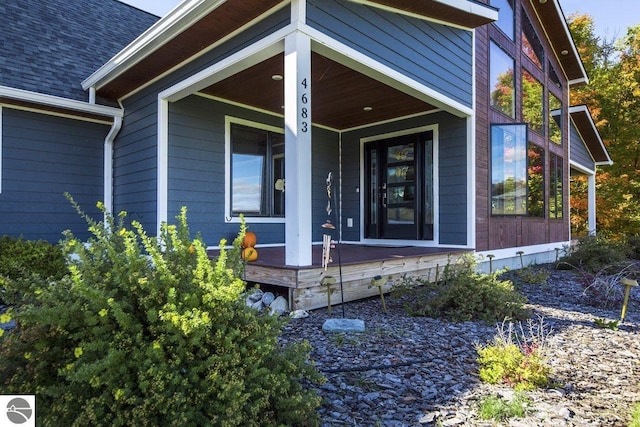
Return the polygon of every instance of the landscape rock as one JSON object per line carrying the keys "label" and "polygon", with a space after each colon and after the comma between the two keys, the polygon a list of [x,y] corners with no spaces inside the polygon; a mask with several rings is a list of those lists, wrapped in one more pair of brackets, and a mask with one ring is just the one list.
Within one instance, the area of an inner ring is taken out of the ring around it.
{"label": "landscape rock", "polygon": [[509,400],[515,393],[508,385],[491,385],[479,382],[476,344],[490,342],[496,334],[496,325],[474,322],[452,323],[447,320],[408,316],[403,309],[405,302],[402,297],[387,298],[387,314],[381,312],[379,297],[345,304],[346,316],[364,320],[367,326],[365,332],[356,334],[330,334],[321,332],[323,325],[330,317],[325,309],[309,311],[309,317],[286,325],[280,338],[283,343],[306,340],[312,345],[311,360],[328,380],[316,389],[324,402],[319,410],[323,426],[444,426],[477,427],[512,426],[607,427],[628,426],[630,409],[640,398],[640,290],[633,288],[625,321],[617,331],[596,327],[595,318],[620,319],[620,309],[605,310],[585,303],[578,275],[570,271],[550,270],[550,277],[546,284],[522,284],[518,287],[527,298],[535,321],[540,315],[550,332],[548,339],[548,360],[551,367],[551,388],[523,392],[530,402],[526,417],[500,421],[479,419],[479,401],[489,396],[499,396]]}

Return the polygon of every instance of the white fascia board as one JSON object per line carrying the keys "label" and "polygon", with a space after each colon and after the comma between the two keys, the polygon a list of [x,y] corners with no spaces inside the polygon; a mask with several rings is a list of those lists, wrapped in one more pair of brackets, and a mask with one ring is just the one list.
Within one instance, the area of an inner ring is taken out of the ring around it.
{"label": "white fascia board", "polygon": [[474,1],[464,0],[432,0],[434,1],[453,8],[475,15],[498,21],[498,11],[488,6]]}
{"label": "white fascia board", "polygon": [[[468,13],[486,18],[490,20],[497,21],[498,19],[498,11],[487,6],[466,0],[432,0],[444,5],[455,8]],[[469,28],[448,22],[431,18],[404,10],[381,4],[377,2],[369,0],[350,0],[348,1],[366,6],[423,20],[427,20],[458,28],[469,29]]]}
{"label": "white fascia board", "polygon": [[59,108],[67,110],[98,115],[109,117],[123,117],[125,113],[123,109],[84,102],[56,96],[43,94],[35,92],[19,89],[4,86],[0,86],[0,97],[46,106]]}
{"label": "white fascia board", "polygon": [[578,163],[576,161],[570,160],[569,165],[570,163],[570,168],[578,171],[586,175],[591,175],[595,174],[595,171],[585,167],[585,166]]}
{"label": "white fascia board", "polygon": [[82,86],[85,90],[91,87],[99,88],[115,77],[129,68],[172,39],[184,30],[227,1],[225,0],[209,1],[205,0],[188,0],[182,2],[138,37],[82,82]]}
{"label": "white fascia board", "polygon": [[473,115],[473,109],[438,92],[392,69],[353,49],[317,30],[307,25],[300,26],[302,31],[310,36],[312,40],[312,50],[326,57],[362,73],[387,85],[459,117],[467,117]]}

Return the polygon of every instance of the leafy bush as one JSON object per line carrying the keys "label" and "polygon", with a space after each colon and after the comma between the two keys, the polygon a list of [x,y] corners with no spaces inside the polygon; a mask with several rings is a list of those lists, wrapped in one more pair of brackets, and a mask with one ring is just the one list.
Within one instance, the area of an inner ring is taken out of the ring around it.
{"label": "leafy bush", "polygon": [[619,264],[625,262],[630,254],[628,246],[623,243],[617,242],[596,236],[589,236],[579,239],[578,245],[573,248],[569,254],[561,259],[561,264],[567,264],[575,268],[591,273],[595,273],[605,269],[610,269],[615,270]]}
{"label": "leafy bush", "polygon": [[633,406],[631,416],[631,421],[629,425],[629,427],[640,427],[640,403],[637,403]]}
{"label": "leafy bush", "polygon": [[55,282],[39,280],[36,299],[16,309],[17,330],[0,339],[0,382],[2,394],[35,393],[38,400],[37,425],[59,426],[166,425],[218,425],[231,426],[316,425],[319,421],[315,409],[319,404],[319,396],[305,388],[307,384],[322,381],[321,376],[308,361],[309,343],[281,346],[278,341],[283,321],[247,308],[240,298],[246,286],[227,265],[230,254],[222,250],[215,264],[208,259],[205,244],[198,238],[190,240],[185,208],[174,225],[163,224],[160,237],[147,236],[141,225],[133,221],[133,229],[124,228],[123,213],[118,221],[108,215],[106,227],[86,217],[92,237],[85,245],[68,232],[62,245],[66,255],[76,254],[78,259],[70,261],[68,275]]}
{"label": "leafy bush", "polygon": [[0,239],[0,302],[11,304],[19,303],[24,298],[29,298],[34,295],[30,284],[40,278],[49,278],[53,280],[59,280],[67,271],[64,255],[60,247],[45,241],[33,241],[3,236]]}
{"label": "leafy bush", "polygon": [[479,356],[477,360],[480,366],[479,377],[484,381],[491,384],[505,383],[513,387],[517,390],[529,390],[539,387],[545,387],[549,382],[550,368],[546,359],[546,333],[542,319],[538,325],[529,320],[528,327],[528,333],[525,333],[521,323],[519,325],[519,333],[511,321],[506,328],[504,322],[497,328],[498,332],[491,344],[476,346]]}
{"label": "leafy bush", "polygon": [[640,260],[640,235],[633,235],[626,238],[626,246],[628,247],[629,255],[632,259]]}
{"label": "leafy bush", "polygon": [[531,403],[529,399],[521,393],[517,392],[510,401],[497,396],[488,396],[480,400],[478,413],[481,419],[490,420],[503,421],[510,418],[516,417],[521,418],[525,416]]}
{"label": "leafy bush", "polygon": [[442,317],[455,321],[482,320],[486,322],[491,322],[501,321],[506,317],[517,319],[523,319],[529,316],[529,311],[524,308],[526,298],[515,290],[512,281],[497,279],[499,272],[489,274],[477,273],[476,264],[474,257],[468,256],[459,259],[455,264],[449,263],[444,269],[442,281],[433,284],[428,280],[421,280],[411,279],[395,286],[394,294],[407,294],[409,298],[405,306],[408,313],[415,316]]}

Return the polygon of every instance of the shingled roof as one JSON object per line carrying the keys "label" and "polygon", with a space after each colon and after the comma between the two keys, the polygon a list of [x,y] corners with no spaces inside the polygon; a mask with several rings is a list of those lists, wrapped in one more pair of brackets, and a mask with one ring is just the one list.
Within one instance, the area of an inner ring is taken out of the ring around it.
{"label": "shingled roof", "polygon": [[0,5],[0,85],[82,101],[88,101],[87,92],[82,89],[81,82],[160,18],[115,0],[1,0]]}

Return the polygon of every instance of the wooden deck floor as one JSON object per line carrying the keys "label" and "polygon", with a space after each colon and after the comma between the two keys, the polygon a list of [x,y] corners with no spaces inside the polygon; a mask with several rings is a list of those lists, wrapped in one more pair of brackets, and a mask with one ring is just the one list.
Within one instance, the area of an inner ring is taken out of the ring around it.
{"label": "wooden deck floor", "polygon": [[[403,276],[417,276],[434,280],[436,276],[436,270],[442,270],[448,261],[453,261],[468,251],[456,248],[437,248],[406,246],[387,246],[342,244],[331,251],[332,261],[326,270],[322,266],[322,247],[318,245],[313,247],[313,266],[298,267],[285,265],[285,252],[284,247],[257,248],[259,256],[257,260],[246,265],[245,280],[259,284],[264,284],[282,287],[282,294],[287,293],[291,309],[313,309],[327,306],[327,292],[331,292],[331,301],[335,302],[340,300],[340,281],[344,292],[344,300],[349,301],[368,297],[379,294],[378,288],[371,286],[371,279],[377,275],[388,279],[388,283],[382,288],[385,292],[389,290],[393,282]],[[328,290],[320,283],[325,276],[333,276],[337,283]]]}

